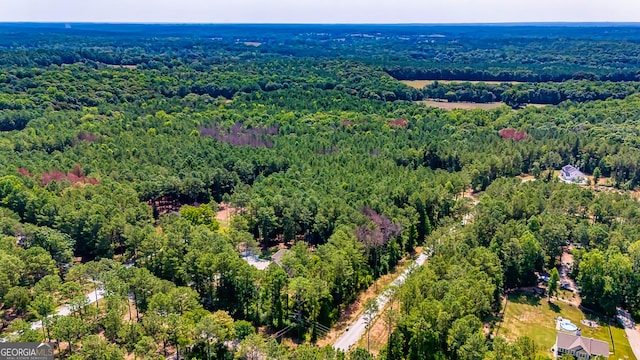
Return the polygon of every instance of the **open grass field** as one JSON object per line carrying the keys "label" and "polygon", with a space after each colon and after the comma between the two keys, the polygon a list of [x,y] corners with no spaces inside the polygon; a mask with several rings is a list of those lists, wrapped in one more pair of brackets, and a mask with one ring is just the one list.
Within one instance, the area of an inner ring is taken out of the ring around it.
{"label": "open grass field", "polygon": [[[619,327],[616,323],[608,327],[606,319],[598,316],[586,313],[574,306],[559,300],[555,300],[551,303],[547,302],[546,298],[539,299],[533,295],[515,294],[508,297],[502,321],[496,325],[495,336],[501,336],[512,342],[520,336],[527,336],[533,339],[538,347],[538,354],[552,357],[550,349],[554,345],[557,332],[554,319],[559,316],[570,320],[582,329],[582,336],[609,342],[611,351],[616,351],[608,358],[614,360],[631,360],[635,359],[623,328]],[[595,328],[587,327],[580,323],[581,319],[593,320],[599,322],[599,327]]]}
{"label": "open grass field", "polygon": [[[427,86],[432,84],[436,81],[442,84],[457,83],[470,82],[468,83],[476,84],[481,82],[487,84],[494,84],[492,85],[500,84],[506,82],[494,81],[472,81],[450,80],[402,80],[401,82],[409,86],[417,89],[421,89]],[[510,81],[505,83],[517,84],[522,82],[516,82]]]}
{"label": "open grass field", "polygon": [[445,110],[462,109],[467,110],[478,109],[482,109],[489,110],[498,108],[506,104],[502,102],[488,103],[481,103],[459,102],[450,102],[431,100],[423,100],[416,102],[428,106],[440,108]]}
{"label": "open grass field", "polygon": [[[490,110],[498,108],[506,104],[502,102],[486,103],[459,102],[438,101],[431,99],[417,101],[415,102],[428,106],[440,108],[446,110],[461,109],[466,110],[479,109]],[[533,106],[539,108],[545,107],[550,105],[542,104],[528,104],[525,106]]]}

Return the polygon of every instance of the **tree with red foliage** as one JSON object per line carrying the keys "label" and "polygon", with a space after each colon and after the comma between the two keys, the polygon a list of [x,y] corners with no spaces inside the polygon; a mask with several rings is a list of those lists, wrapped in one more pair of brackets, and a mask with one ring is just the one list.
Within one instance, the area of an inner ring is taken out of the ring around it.
{"label": "tree with red foliage", "polygon": [[72,170],[72,171],[66,174],[58,169],[55,169],[49,172],[42,173],[40,177],[41,185],[45,186],[53,181],[59,182],[63,180],[67,180],[72,184],[81,183],[86,184],[97,185],[100,181],[94,178],[89,178],[85,176],[84,171],[80,165],[76,164]]}
{"label": "tree with red foliage", "polygon": [[523,140],[527,138],[527,136],[526,132],[522,131],[518,131],[512,128],[506,128],[499,131],[499,134],[502,138],[507,139],[512,139],[517,142]]}
{"label": "tree with red foliage", "polygon": [[397,128],[406,128],[408,125],[408,120],[401,118],[397,119],[396,119],[388,123],[389,126]]}

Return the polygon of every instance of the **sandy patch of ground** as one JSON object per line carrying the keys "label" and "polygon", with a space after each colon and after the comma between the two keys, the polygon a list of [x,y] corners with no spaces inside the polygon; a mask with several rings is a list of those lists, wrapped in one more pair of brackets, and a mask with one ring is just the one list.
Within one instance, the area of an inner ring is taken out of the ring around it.
{"label": "sandy patch of ground", "polygon": [[518,179],[520,179],[521,182],[525,182],[534,181],[537,179],[532,175],[526,174],[522,174],[515,177]]}
{"label": "sandy patch of ground", "polygon": [[236,213],[237,209],[224,202],[222,202],[218,204],[218,210],[216,214],[216,220],[220,223],[221,227],[229,227],[231,217]]}
{"label": "sandy patch of ground", "polygon": [[632,190],[634,191],[629,191],[630,196],[637,200],[640,200],[640,190]]}
{"label": "sandy patch of ground", "polygon": [[528,103],[530,104],[526,104],[525,107],[528,106],[532,106],[538,108],[543,108],[551,105],[549,104],[540,104]]}

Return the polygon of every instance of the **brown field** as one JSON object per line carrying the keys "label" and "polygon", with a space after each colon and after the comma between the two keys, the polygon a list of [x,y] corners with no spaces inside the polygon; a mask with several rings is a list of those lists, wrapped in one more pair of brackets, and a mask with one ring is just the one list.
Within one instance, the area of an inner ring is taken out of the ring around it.
{"label": "brown field", "polygon": [[423,104],[427,106],[440,108],[445,110],[462,109],[467,110],[478,109],[482,109],[489,110],[498,108],[506,104],[502,102],[488,103],[481,103],[459,102],[451,102],[431,100],[427,100],[417,101],[417,103]]}
{"label": "brown field", "polygon": [[427,86],[432,84],[436,81],[443,84],[458,83],[468,82],[474,84],[480,83],[480,82],[491,85],[495,85],[503,83],[518,84],[523,83],[521,82],[509,81],[505,82],[497,81],[473,81],[451,80],[402,80],[401,82],[404,84],[417,89],[421,89]]}

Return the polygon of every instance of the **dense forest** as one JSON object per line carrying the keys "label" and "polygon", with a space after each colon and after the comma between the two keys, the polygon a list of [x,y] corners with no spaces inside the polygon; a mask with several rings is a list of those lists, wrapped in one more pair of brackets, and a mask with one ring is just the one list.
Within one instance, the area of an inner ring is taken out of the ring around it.
{"label": "dense forest", "polygon": [[[637,241],[639,203],[627,194],[640,186],[639,120],[640,29],[632,26],[336,26],[198,25],[0,24],[0,315],[3,337],[13,341],[55,341],[60,357],[72,359],[176,358],[211,359],[370,359],[374,356],[362,348],[347,353],[314,345],[366,288],[416,254],[417,246],[435,250],[432,258],[411,276],[397,294],[402,308],[386,347],[377,356],[383,359],[499,359],[506,346],[479,331],[499,311],[504,291],[534,284],[538,274],[558,267],[565,243],[580,244],[572,276],[579,282],[584,303],[609,316],[620,306],[640,317],[640,246]],[[442,110],[417,103],[425,97],[474,102],[504,101],[507,105],[494,110]],[[570,163],[604,184],[588,188],[559,182],[555,171]],[[244,260],[247,251],[265,259],[280,249],[287,249],[281,259],[261,271]],[[459,83],[434,82],[423,89],[410,88],[400,79],[463,80]],[[508,347],[523,359],[532,340],[524,337]],[[215,216],[223,207],[234,214],[223,222]],[[471,224],[453,230],[451,225],[471,216]],[[514,177],[530,173],[537,181],[523,183]],[[68,316],[54,315],[63,304],[71,311]],[[522,107],[529,103],[553,104],[545,108]],[[86,298],[91,292],[101,299],[92,304]],[[465,193],[480,198],[475,208]]]}

